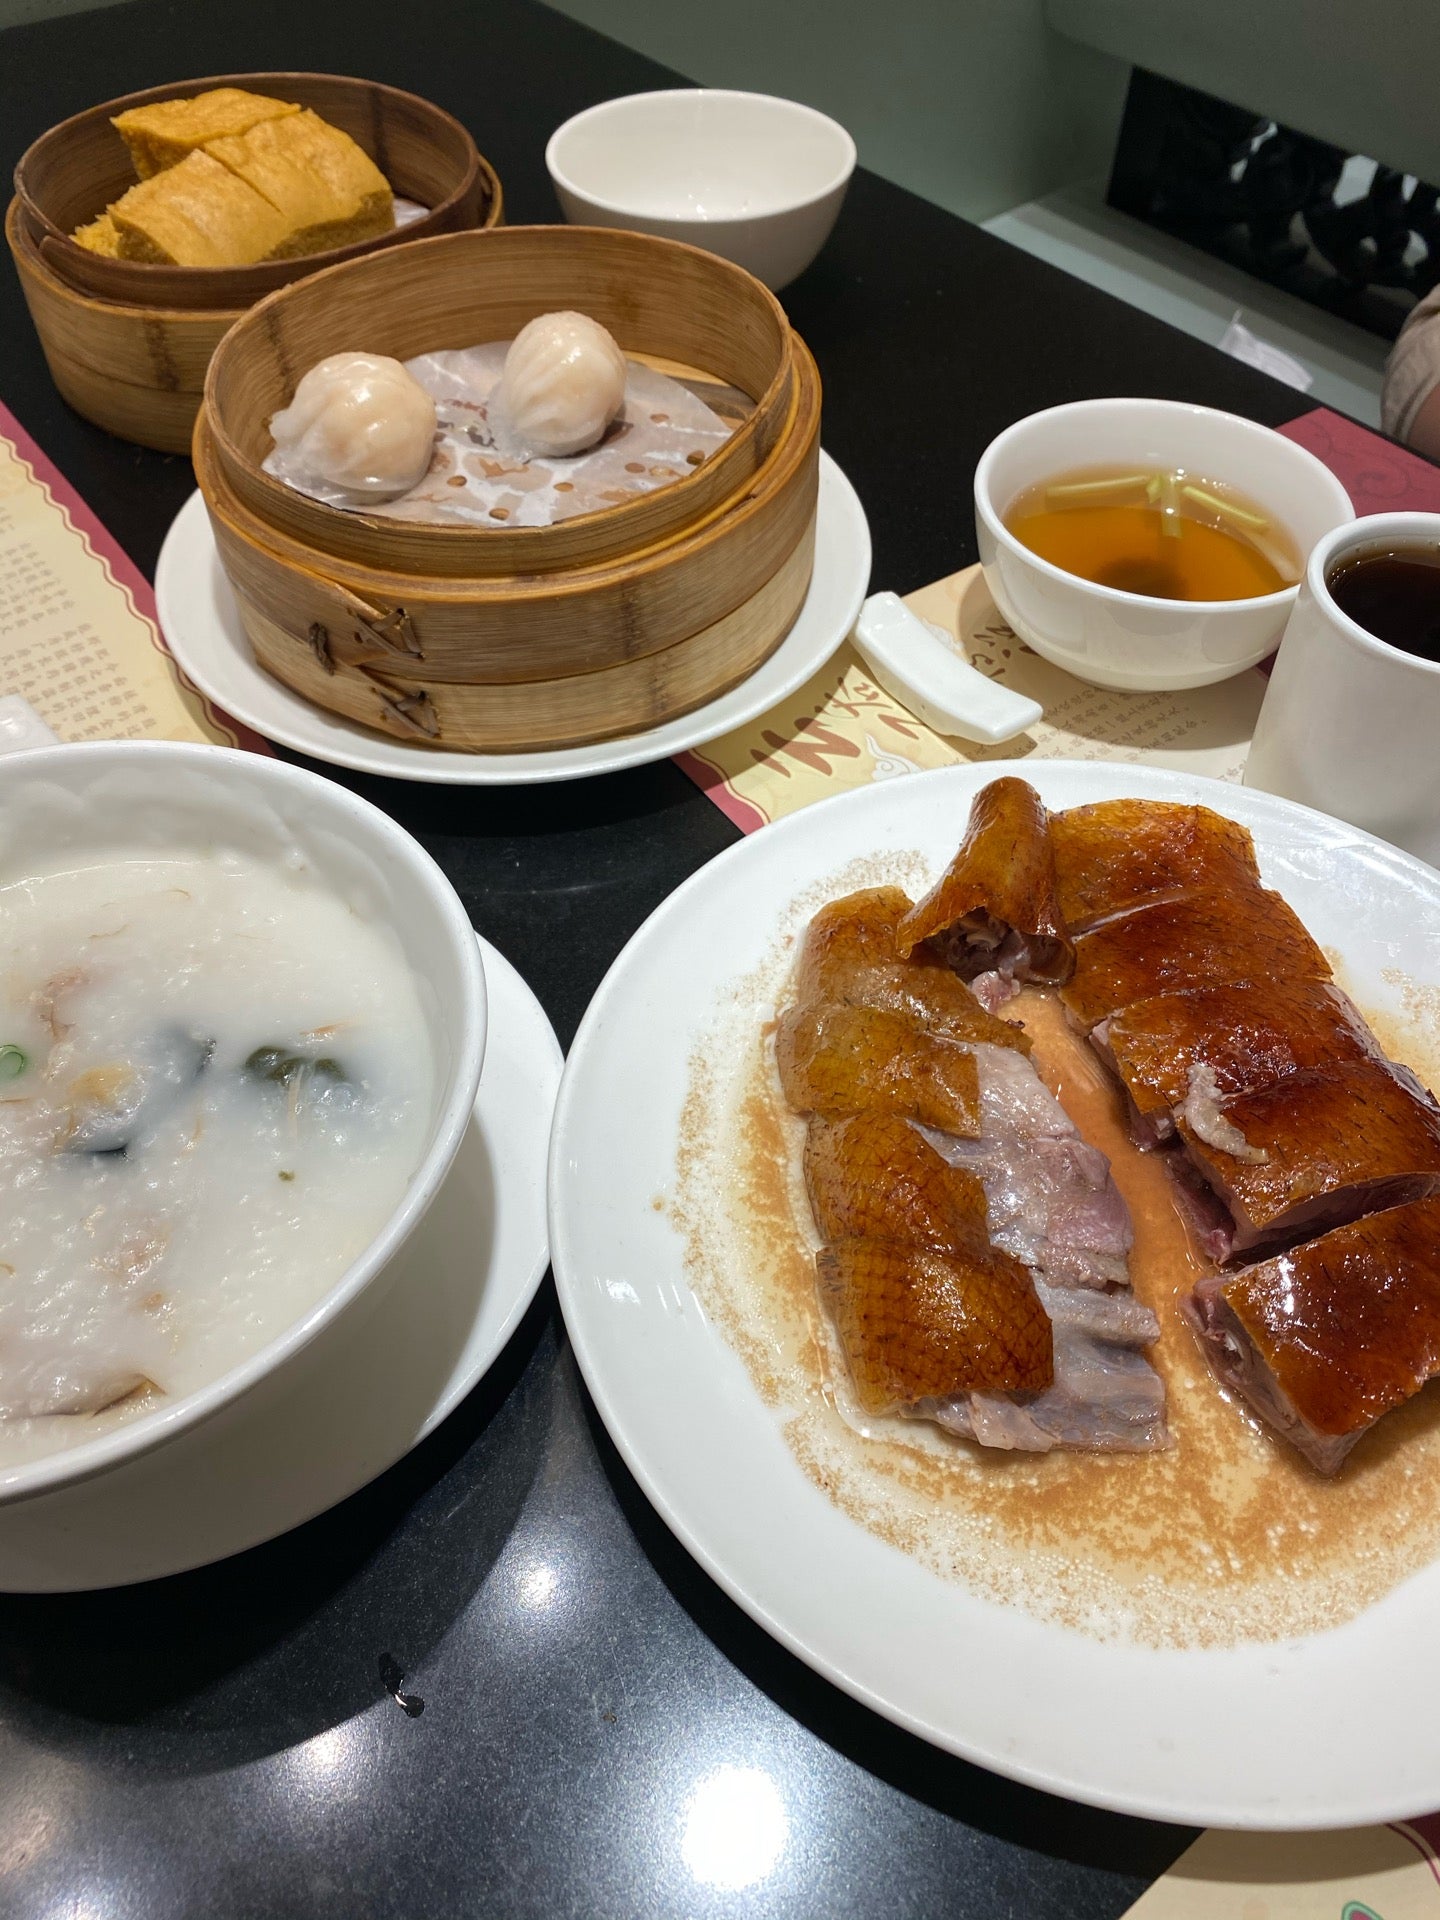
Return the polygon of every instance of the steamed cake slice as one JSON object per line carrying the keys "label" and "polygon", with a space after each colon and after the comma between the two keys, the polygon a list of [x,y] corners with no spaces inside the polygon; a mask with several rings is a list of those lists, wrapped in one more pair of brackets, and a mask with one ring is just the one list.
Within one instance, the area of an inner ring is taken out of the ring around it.
{"label": "steamed cake slice", "polygon": [[264,197],[204,152],[197,152],[131,189],[108,210],[119,235],[120,257],[136,261],[199,267],[244,266],[273,257],[287,237],[290,223]]}
{"label": "steamed cake slice", "polygon": [[295,105],[234,88],[219,88],[188,98],[165,100],[129,110],[111,120],[128,146],[138,177],[143,181],[182,161],[190,153],[216,138],[242,135],[261,122],[294,115],[301,110]]}
{"label": "steamed cake slice", "polygon": [[120,257],[120,235],[108,210],[94,220],[76,229],[72,237],[78,244],[95,253],[114,258]]}
{"label": "steamed cake slice", "polygon": [[291,258],[377,236],[394,228],[393,202],[389,183],[367,154],[349,136],[307,109],[287,118],[259,123],[243,135],[209,141],[205,151],[276,208],[290,230],[273,257]]}

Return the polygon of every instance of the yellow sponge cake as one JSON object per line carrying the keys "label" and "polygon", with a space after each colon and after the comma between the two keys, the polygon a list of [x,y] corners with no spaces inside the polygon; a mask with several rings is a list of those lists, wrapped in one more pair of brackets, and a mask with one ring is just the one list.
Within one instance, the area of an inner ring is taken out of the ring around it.
{"label": "yellow sponge cake", "polygon": [[119,236],[119,257],[137,261],[198,267],[246,265],[274,257],[290,232],[290,223],[269,201],[205,152],[194,151],[182,161],[133,187],[108,210]]}
{"label": "yellow sponge cake", "polygon": [[260,122],[243,134],[208,141],[204,151],[271,204],[284,219],[289,230],[273,257],[290,258],[344,245],[391,231],[394,221],[391,186],[366,153],[346,134],[307,109],[285,118]]}
{"label": "yellow sponge cake", "polygon": [[218,138],[242,135],[259,123],[296,114],[301,110],[295,105],[234,88],[220,88],[189,98],[177,98],[134,108],[115,117],[113,122],[129,149],[138,177],[143,181],[183,160],[191,152]]}
{"label": "yellow sponge cake", "polygon": [[194,267],[232,267],[304,256],[379,236],[395,227],[391,185],[368,155],[350,136],[308,109],[235,88],[221,88],[187,99],[172,99],[125,112],[113,119],[129,148],[141,180],[103,213],[77,229],[72,238],[94,253],[136,262]]}
{"label": "yellow sponge cake", "polygon": [[72,236],[76,242],[90,251],[114,258],[120,257],[120,236],[108,211],[91,222],[78,228]]}

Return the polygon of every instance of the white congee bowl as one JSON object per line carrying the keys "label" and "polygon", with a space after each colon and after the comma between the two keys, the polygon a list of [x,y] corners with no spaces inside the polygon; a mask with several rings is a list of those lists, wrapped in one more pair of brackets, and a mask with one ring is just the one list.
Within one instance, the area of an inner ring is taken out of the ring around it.
{"label": "white congee bowl", "polygon": [[854,141],[844,127],[808,106],[773,96],[719,89],[677,89],[620,97],[583,111],[562,125],[546,144],[546,163],[568,222],[633,230],[689,242],[741,265],[774,290],[788,284],[812,262],[833,226],[857,159]]}
{"label": "white congee bowl", "polygon": [[463,1137],[476,1097],[485,1042],[486,998],[478,945],[460,900],[430,856],[386,815],[337,784],[272,758],[219,748],[155,742],[114,742],[40,749],[0,758],[0,885],[70,855],[85,861],[141,843],[148,849],[232,848],[262,858],[294,850],[320,879],[363,913],[392,927],[418,982],[436,1071],[426,1144],[399,1204],[367,1249],[301,1317],[269,1345],[214,1382],[85,1442],[0,1471],[0,1503],[23,1498],[92,1476],[184,1433],[284,1365],[359,1297],[413,1230],[437,1192]]}
{"label": "white congee bowl", "polygon": [[1195,476],[1234,485],[1288,530],[1303,561],[1319,538],[1355,517],[1341,482],[1314,456],[1267,427],[1206,407],[1154,399],[1116,398],[1075,402],[1025,417],[1001,433],[983,453],[975,474],[975,510],[980,556],[990,594],[1012,629],[1046,659],[1097,685],[1134,690],[1182,689],[1215,683],[1257,664],[1277,646],[1298,593],[1298,584],[1273,594],[1229,601],[1181,602],[1138,595],[1088,582],[1038,557],[1007,532],[1002,517],[1023,489],[1077,469],[1119,463],[1138,468],[1183,467]]}

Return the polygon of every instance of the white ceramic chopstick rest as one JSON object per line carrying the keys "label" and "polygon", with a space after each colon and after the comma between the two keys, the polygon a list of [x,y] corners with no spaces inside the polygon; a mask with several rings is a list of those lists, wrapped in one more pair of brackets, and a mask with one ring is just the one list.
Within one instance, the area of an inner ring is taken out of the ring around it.
{"label": "white ceramic chopstick rest", "polygon": [[870,596],[862,606],[854,632],[855,644],[877,682],[933,730],[981,744],[998,744],[1026,731],[1044,716],[1040,704],[1009,689],[969,664],[952,644],[910,610],[895,593],[883,592]]}
{"label": "white ceramic chopstick rest", "polygon": [[0,697],[0,754],[18,752],[33,748],[58,744],[58,737],[24,697],[16,694]]}

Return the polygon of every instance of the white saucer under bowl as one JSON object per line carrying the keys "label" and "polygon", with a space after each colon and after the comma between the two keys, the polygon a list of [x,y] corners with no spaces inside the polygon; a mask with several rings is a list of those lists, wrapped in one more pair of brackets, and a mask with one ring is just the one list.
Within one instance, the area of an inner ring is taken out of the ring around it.
{"label": "white saucer under bowl", "polygon": [[94,1479],[0,1509],[0,1591],[47,1592],[107,1587],[167,1576],[227,1557],[287,1531],[347,1498],[407,1454],[457,1407],[497,1359],[534,1297],[548,1264],[544,1179],[549,1133],[563,1057],[548,1019],[521,975],[482,938],[490,1017],[488,1045],[472,1121],[441,1191],[403,1249],[362,1297],[288,1366],[194,1431]]}
{"label": "white saucer under bowl", "polygon": [[216,550],[202,496],[196,492],[176,516],[160,554],[155,582],[160,625],[172,654],[192,683],[232,717],[269,739],[324,762],[405,780],[452,785],[516,785],[579,779],[658,761],[717,737],[755,718],[786,698],[818,671],[848,636],[868,588],[871,559],[869,527],[857,493],[835,462],[821,452],[814,577],[795,623],[776,651],[737,688],[675,720],[637,734],[590,744],[534,752],[459,753],[412,745],[356,725],[305,700],[258,667]]}

